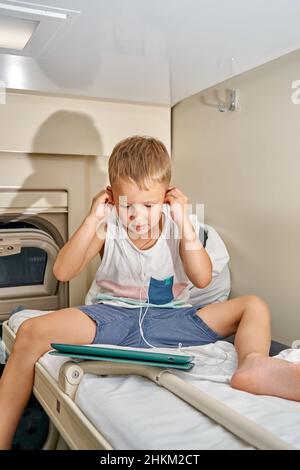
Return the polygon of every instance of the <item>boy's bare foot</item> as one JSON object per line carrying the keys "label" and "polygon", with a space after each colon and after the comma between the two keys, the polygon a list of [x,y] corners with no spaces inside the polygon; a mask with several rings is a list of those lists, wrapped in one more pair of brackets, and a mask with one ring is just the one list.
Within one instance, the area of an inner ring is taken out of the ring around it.
{"label": "boy's bare foot", "polygon": [[251,354],[244,360],[232,377],[231,382],[231,387],[255,394],[264,395],[271,395],[291,400],[300,401],[300,364],[294,364],[284,360],[270,357],[266,357],[258,354]]}

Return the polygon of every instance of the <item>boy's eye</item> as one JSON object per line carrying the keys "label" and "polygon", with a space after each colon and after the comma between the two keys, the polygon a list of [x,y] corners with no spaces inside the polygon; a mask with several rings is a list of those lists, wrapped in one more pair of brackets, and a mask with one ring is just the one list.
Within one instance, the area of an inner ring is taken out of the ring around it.
{"label": "boy's eye", "polygon": [[[127,209],[131,206],[129,205],[120,205],[120,207],[124,208],[128,208]],[[154,205],[151,204],[145,204],[145,207],[150,208]]]}

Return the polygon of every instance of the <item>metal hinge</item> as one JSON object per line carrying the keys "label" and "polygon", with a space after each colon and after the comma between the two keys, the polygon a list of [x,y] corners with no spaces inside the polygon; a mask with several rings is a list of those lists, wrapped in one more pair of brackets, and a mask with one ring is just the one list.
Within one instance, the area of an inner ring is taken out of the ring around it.
{"label": "metal hinge", "polygon": [[19,254],[21,251],[21,240],[17,238],[11,238],[3,239],[5,238],[0,238],[0,256],[7,256]]}

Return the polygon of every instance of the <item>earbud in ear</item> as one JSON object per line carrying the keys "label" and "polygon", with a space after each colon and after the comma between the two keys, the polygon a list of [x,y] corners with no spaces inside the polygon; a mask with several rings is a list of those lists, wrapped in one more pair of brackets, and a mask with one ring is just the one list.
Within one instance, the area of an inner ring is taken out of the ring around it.
{"label": "earbud in ear", "polygon": [[111,186],[108,185],[106,188],[106,190],[109,194],[110,196],[110,200],[109,202],[114,205],[115,203],[114,204],[114,199],[112,190]]}

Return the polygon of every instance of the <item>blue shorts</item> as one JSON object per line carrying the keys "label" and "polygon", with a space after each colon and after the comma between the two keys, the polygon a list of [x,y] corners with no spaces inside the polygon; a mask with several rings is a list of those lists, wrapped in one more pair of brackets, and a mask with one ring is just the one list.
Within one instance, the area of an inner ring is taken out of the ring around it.
{"label": "blue shorts", "polygon": [[[142,324],[143,335],[147,342],[156,347],[177,347],[180,342],[183,347],[186,346],[202,345],[215,342],[224,338],[211,329],[196,313],[197,307],[167,308],[161,308],[149,307]],[[86,314],[96,322],[96,332],[93,344],[110,344],[123,346],[148,348],[149,346],[142,337],[139,325],[139,320],[140,308],[128,308],[100,303],[75,307]]]}

